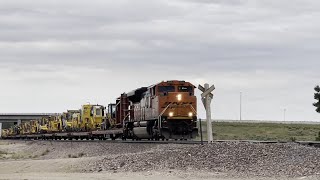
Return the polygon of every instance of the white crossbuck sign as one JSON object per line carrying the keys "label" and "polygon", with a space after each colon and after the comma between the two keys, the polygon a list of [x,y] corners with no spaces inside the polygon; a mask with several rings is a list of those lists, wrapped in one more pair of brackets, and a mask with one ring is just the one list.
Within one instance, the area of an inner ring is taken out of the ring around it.
{"label": "white crossbuck sign", "polygon": [[211,102],[213,98],[213,94],[211,93],[215,90],[215,86],[213,84],[210,88],[209,85],[210,84],[205,84],[204,87],[200,85],[199,85],[198,89],[204,93],[201,94],[202,100],[202,101],[204,105],[206,111],[207,123],[207,129],[208,139],[208,143],[212,143],[213,141],[212,123],[211,116]]}

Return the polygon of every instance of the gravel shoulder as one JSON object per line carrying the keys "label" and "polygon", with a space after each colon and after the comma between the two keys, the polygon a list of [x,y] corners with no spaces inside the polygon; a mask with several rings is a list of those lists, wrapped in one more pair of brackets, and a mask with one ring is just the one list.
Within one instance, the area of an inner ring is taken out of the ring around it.
{"label": "gravel shoulder", "polygon": [[180,179],[202,179],[225,180],[238,179],[236,180],[253,179],[269,180],[280,179],[296,180],[305,179],[320,179],[320,149],[292,144],[274,144],[268,145],[260,144],[238,143],[219,143],[203,146],[199,145],[149,144],[132,144],[93,142],[88,143],[78,142],[35,141],[31,142],[15,141],[0,141],[0,180],[5,179],[116,179],[124,180],[129,179],[159,179],[167,178],[175,180]]}

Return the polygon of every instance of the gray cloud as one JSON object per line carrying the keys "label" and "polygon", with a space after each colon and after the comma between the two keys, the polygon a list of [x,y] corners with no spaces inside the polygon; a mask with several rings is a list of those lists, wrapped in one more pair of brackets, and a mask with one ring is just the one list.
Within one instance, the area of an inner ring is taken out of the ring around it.
{"label": "gray cloud", "polygon": [[[239,91],[244,91],[244,116],[248,119],[282,119],[282,108],[288,108],[288,119],[293,120],[316,120],[317,116],[312,107],[313,86],[319,82],[318,68],[319,64],[319,36],[320,3],[314,0],[300,1],[284,0],[260,1],[234,0],[228,1],[186,0],[154,1],[146,0],[133,1],[127,0],[113,1],[70,1],[13,0],[0,2],[0,82],[5,85],[0,96],[0,112],[59,112],[69,108],[78,108],[82,104],[88,102],[106,104],[114,99],[122,92],[168,79],[185,79],[195,84],[207,82],[215,83],[217,87],[214,105],[214,114],[216,118],[227,118],[236,119],[239,113],[238,106]],[[200,113],[203,117],[203,108],[199,107]]]}

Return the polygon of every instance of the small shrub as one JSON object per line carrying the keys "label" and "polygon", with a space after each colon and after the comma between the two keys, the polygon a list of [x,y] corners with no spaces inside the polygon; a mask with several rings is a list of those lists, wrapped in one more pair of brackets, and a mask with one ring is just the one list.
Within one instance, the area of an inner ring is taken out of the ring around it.
{"label": "small shrub", "polygon": [[82,152],[83,153],[79,153],[78,156],[79,157],[84,157],[86,154]]}
{"label": "small shrub", "polygon": [[78,158],[78,156],[77,155],[73,155],[69,154],[68,157],[69,158]]}
{"label": "small shrub", "polygon": [[48,155],[50,151],[49,149],[45,149],[47,150],[45,151],[40,155],[43,156]]}
{"label": "small shrub", "polygon": [[80,154],[74,155],[69,154],[68,157],[69,158],[80,158],[85,156],[87,154],[83,153],[78,153]]}
{"label": "small shrub", "polygon": [[320,141],[320,131],[318,134],[318,137],[316,137],[315,141]]}
{"label": "small shrub", "polygon": [[292,142],[296,142],[296,137],[290,137],[290,141]]}
{"label": "small shrub", "polygon": [[0,151],[0,155],[7,155],[8,153],[8,152],[1,150]]}
{"label": "small shrub", "polygon": [[20,159],[24,159],[26,157],[24,155],[20,154],[13,154],[11,158],[16,160]]}

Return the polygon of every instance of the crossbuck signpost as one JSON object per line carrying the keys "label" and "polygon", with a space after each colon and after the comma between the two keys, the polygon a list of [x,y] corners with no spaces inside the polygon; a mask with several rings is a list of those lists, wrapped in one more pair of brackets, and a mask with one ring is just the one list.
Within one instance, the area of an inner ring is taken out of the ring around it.
{"label": "crossbuck signpost", "polygon": [[215,91],[215,87],[213,84],[209,89],[209,84],[204,84],[204,87],[200,85],[199,85],[198,89],[204,93],[201,94],[202,100],[202,101],[204,105],[206,111],[207,123],[207,129],[208,139],[208,143],[212,143],[213,141],[212,123],[211,116],[211,102],[213,98],[213,94],[212,93],[214,89]]}

